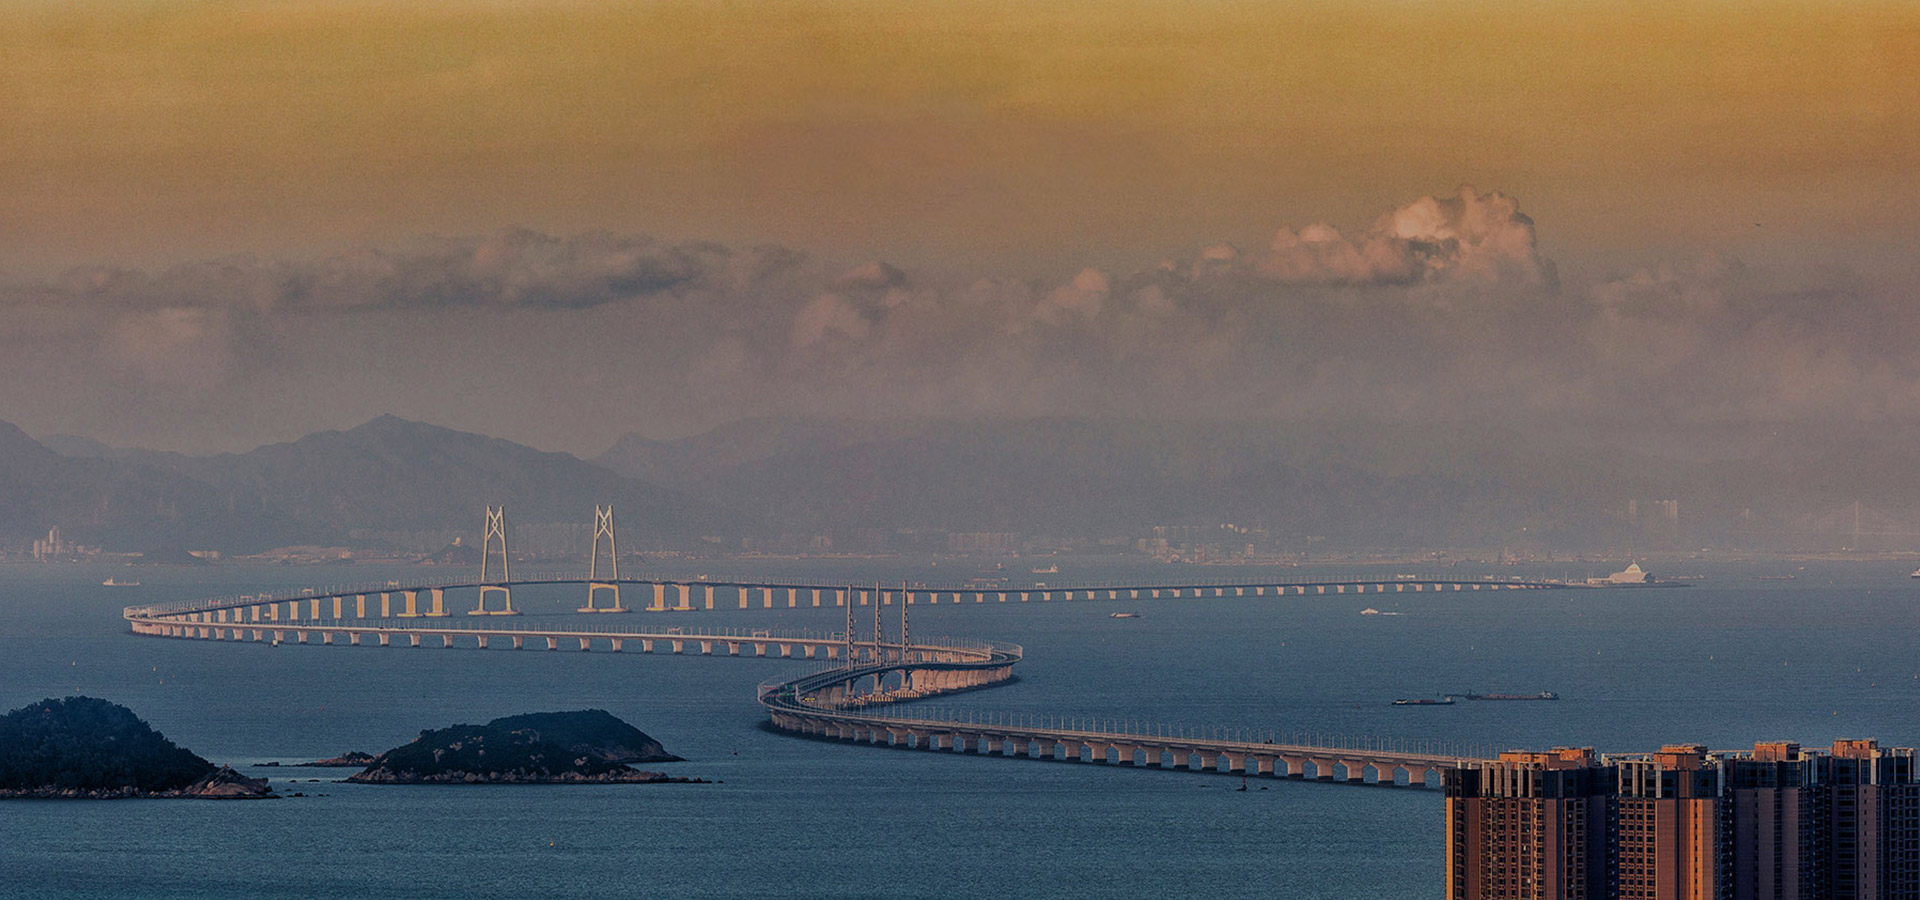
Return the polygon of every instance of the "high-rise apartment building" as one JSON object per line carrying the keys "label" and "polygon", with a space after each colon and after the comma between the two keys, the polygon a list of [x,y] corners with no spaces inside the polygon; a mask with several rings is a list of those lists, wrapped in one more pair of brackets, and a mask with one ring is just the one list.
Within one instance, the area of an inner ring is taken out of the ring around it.
{"label": "high-rise apartment building", "polygon": [[1785,742],[1761,743],[1749,752],[1710,752],[1698,745],[1669,745],[1654,753],[1596,757],[1587,749],[1558,749],[1549,753],[1506,752],[1494,764],[1446,772],[1449,900],[1535,900],[1539,898],[1613,898],[1649,900],[1920,900],[1920,779],[1913,749],[1881,748],[1872,740],[1840,740],[1824,753]]}
{"label": "high-rise apartment building", "polygon": [[1590,748],[1556,748],[1549,753],[1502,752],[1498,763],[1475,769],[1454,769],[1444,772],[1447,813],[1447,873],[1449,898],[1484,898],[1488,900],[1553,900],[1557,898],[1601,900],[1609,896],[1611,878],[1604,849],[1611,826],[1612,771],[1598,764]]}

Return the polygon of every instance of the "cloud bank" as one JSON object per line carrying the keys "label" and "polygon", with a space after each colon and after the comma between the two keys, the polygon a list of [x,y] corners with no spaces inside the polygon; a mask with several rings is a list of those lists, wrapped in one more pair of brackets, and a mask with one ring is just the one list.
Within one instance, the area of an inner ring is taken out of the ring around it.
{"label": "cloud bank", "polygon": [[1920,322],[1906,291],[1835,272],[1776,272],[1716,257],[1564,283],[1515,197],[1466,188],[1397,205],[1349,232],[1321,222],[1281,227],[1267,244],[1247,251],[1222,243],[1126,272],[1088,268],[1049,284],[985,274],[970,281],[938,281],[878,260],[847,267],[774,245],[742,248],[594,232],[565,238],[519,229],[305,261],[234,258],[189,264],[154,273],[99,268],[0,290],[0,402],[29,430],[79,432],[128,443],[188,448],[246,445],[393,412],[564,449],[594,452],[624,432],[677,435],[746,416],[780,414],[985,416],[1360,417],[1416,421],[1713,421],[1920,416],[1920,359],[1903,340]]}

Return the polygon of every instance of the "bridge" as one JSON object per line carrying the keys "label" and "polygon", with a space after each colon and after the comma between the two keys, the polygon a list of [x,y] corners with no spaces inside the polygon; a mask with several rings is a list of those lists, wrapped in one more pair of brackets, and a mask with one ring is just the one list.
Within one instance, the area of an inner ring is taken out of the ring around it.
{"label": "bridge", "polygon": [[[598,573],[598,533],[594,559],[585,578],[552,573],[514,581],[507,572],[502,534],[500,577],[492,577],[484,560],[479,580],[453,578],[316,588],[131,607],[123,612],[135,634],[185,639],[355,646],[503,649],[542,648],[808,659],[835,663],[830,667],[761,684],[756,694],[774,728],[800,736],[882,746],[1131,767],[1207,771],[1360,784],[1437,787],[1440,769],[1490,762],[1461,748],[1379,739],[1297,739],[1170,727],[972,714],[929,715],[903,703],[1008,683],[1025,650],[1013,643],[910,636],[908,609],[912,605],[1056,602],[1153,598],[1182,599],[1567,588],[1579,586],[1547,581],[1410,577],[1033,586],[929,585],[867,586],[661,574],[627,579]],[[836,607],[844,610],[844,629],[831,632],[699,627],[689,618],[610,618],[600,614],[636,612],[621,602],[623,587],[649,600],[639,612],[667,613],[760,608]],[[586,605],[553,621],[522,619],[512,591],[536,586],[585,587]],[[881,608],[896,607],[900,618],[894,641],[885,639]],[[868,638],[859,637],[854,609],[867,606],[874,620]],[[504,532],[503,514],[489,509],[489,538]],[[449,598],[472,592],[474,607],[458,608]],[[605,529],[611,544],[611,511]]]}

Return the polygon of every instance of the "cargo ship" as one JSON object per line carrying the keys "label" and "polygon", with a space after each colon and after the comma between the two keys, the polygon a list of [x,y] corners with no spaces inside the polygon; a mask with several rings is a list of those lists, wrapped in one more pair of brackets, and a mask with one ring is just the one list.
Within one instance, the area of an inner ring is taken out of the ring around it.
{"label": "cargo ship", "polygon": [[1420,706],[1443,705],[1452,705],[1456,702],[1454,697],[1448,696],[1441,699],[1422,698],[1410,699],[1397,699],[1391,702],[1395,706]]}
{"label": "cargo ship", "polygon": [[1466,699],[1474,701],[1516,701],[1539,700],[1558,700],[1558,694],[1548,691],[1542,691],[1534,694],[1478,693],[1468,693],[1464,695]]}

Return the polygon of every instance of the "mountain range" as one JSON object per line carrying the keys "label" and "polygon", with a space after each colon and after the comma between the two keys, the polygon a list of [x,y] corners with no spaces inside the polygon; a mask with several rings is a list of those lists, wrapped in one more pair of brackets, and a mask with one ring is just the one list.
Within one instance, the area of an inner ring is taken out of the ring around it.
{"label": "mountain range", "polygon": [[1343,422],[1240,423],[1073,419],[864,421],[795,418],[744,420],[684,440],[652,441],[631,434],[592,460],[384,415],[358,426],[237,453],[198,456],[111,447],[73,436],[34,438],[0,422],[0,541],[17,548],[57,523],[69,540],[116,549],[211,548],[240,553],[294,543],[379,544],[373,533],[476,532],[483,506],[505,504],[512,524],[589,523],[593,506],[611,503],[619,509],[623,547],[636,548],[736,547],[827,535],[836,546],[859,548],[864,534],[991,532],[1129,543],[1161,526],[1215,528],[1228,523],[1282,550],[1313,547],[1527,547],[1622,550],[1775,539],[1856,546],[1911,541],[1920,479],[1909,458],[1920,427],[1737,426],[1628,433],[1601,428],[1530,429]]}

